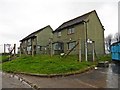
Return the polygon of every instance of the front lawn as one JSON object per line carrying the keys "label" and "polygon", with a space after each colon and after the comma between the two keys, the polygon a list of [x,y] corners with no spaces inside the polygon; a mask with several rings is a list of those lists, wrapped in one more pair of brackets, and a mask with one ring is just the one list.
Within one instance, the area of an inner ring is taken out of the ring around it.
{"label": "front lawn", "polygon": [[66,58],[62,58],[59,56],[55,56],[51,57],[47,55],[39,55],[37,56],[33,56],[35,57],[29,56],[24,56],[17,58],[16,59],[9,62],[7,62],[3,63],[2,67],[3,71],[10,72],[23,72],[27,73],[42,74],[59,74],[73,72],[80,70],[82,70],[94,64],[91,62],[78,62],[78,57],[76,56],[67,56]]}

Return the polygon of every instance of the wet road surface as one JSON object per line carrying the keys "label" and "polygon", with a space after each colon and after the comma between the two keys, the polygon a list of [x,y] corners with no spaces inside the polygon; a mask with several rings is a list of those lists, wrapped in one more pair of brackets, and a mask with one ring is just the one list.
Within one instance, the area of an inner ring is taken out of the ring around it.
{"label": "wet road surface", "polygon": [[26,84],[21,82],[15,78],[11,77],[11,75],[9,74],[2,74],[2,72],[0,72],[0,78],[3,78],[1,79],[2,81],[2,88],[30,88],[30,86]]}
{"label": "wet road surface", "polygon": [[24,75],[20,75],[20,74],[18,75],[24,78],[28,81],[35,84],[40,88],[120,88],[120,82],[119,84],[120,78],[120,65],[112,64],[110,64],[108,68],[97,68],[99,69],[89,71],[85,73],[74,75],[63,77],[61,77],[47,78],[32,76]]}

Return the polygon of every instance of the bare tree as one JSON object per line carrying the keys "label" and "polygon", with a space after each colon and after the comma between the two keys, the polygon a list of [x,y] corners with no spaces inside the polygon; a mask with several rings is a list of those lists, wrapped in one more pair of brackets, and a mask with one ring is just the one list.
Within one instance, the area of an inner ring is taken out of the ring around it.
{"label": "bare tree", "polygon": [[114,38],[118,43],[120,40],[120,33],[116,33],[114,36]]}
{"label": "bare tree", "polygon": [[113,38],[112,34],[110,34],[105,38],[105,42],[107,50],[108,51],[110,52],[110,48],[112,40],[112,36]]}

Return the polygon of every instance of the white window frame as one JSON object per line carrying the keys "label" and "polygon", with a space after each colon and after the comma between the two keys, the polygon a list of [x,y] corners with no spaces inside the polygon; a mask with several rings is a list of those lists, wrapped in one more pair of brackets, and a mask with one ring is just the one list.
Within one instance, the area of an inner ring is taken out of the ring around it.
{"label": "white window frame", "polygon": [[68,27],[67,34],[71,34],[75,33],[75,28],[73,27],[69,28]]}

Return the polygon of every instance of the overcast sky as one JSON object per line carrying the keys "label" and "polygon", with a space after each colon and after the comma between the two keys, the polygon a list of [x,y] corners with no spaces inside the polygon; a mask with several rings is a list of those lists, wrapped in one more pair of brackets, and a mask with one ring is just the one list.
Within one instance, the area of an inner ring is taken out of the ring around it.
{"label": "overcast sky", "polygon": [[[87,0],[0,0],[0,46],[2,47],[4,43],[12,43],[10,44],[16,43],[18,47],[19,45],[19,40],[20,40],[25,37],[29,34],[47,25],[51,25],[51,26],[53,29],[54,30],[60,25],[64,22],[74,18],[91,11],[94,10],[96,10],[99,17],[105,29],[105,36],[107,36],[109,34],[116,34],[114,33],[118,32],[118,1],[116,0],[110,0],[106,1],[102,0],[91,0],[91,2],[87,2]],[[1,48],[0,51],[1,53]]]}

